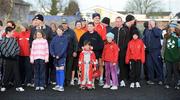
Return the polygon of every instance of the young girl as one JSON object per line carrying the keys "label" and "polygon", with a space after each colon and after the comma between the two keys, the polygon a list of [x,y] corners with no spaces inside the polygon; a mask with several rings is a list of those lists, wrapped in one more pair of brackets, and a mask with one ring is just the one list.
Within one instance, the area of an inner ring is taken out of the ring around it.
{"label": "young girl", "polygon": [[96,64],[97,64],[95,55],[90,44],[90,41],[84,41],[84,45],[82,49],[84,50],[80,53],[79,60],[79,70],[81,74],[81,80],[80,78],[81,82],[80,87],[82,89],[90,89],[94,88],[93,73],[96,69]]}
{"label": "young girl", "polygon": [[131,80],[130,88],[134,88],[136,86],[138,88],[140,88],[141,87],[139,82],[140,82],[141,67],[142,65],[145,61],[145,50],[143,41],[140,39],[139,38],[139,33],[138,35],[139,31],[138,30],[134,30],[136,31],[133,31],[133,38],[128,44],[128,46],[126,54],[126,63],[129,64],[130,64],[130,82]]}
{"label": "young girl", "polygon": [[20,47],[20,54],[19,58],[20,68],[20,72],[22,83],[23,84],[27,85],[28,86],[33,86],[33,84],[31,84],[32,78],[32,67],[30,63],[30,57],[29,59],[30,53],[30,43],[29,45],[30,31],[28,29],[28,24],[26,23],[22,23],[22,25],[20,27],[21,31],[18,37],[18,43]]}
{"label": "young girl", "polygon": [[[180,89],[180,84],[178,84],[178,80],[180,80],[179,68],[180,64],[180,46],[179,48],[178,44],[179,46],[178,41],[180,38],[180,31],[177,27],[177,24],[175,23],[170,23],[169,27],[166,34],[165,35],[165,48],[164,57],[166,65],[167,71],[167,76],[165,80],[165,88],[170,88],[170,84],[173,83],[172,79],[174,79],[175,84],[175,88],[178,89]],[[174,78],[171,77],[174,75]]]}
{"label": "young girl", "polygon": [[[117,70],[116,66],[117,68],[118,56],[119,49],[118,47],[113,40],[114,38],[114,34],[110,32],[106,35],[107,41],[106,45],[105,43],[104,49],[102,55],[102,60],[104,61],[105,65],[105,76],[106,76],[105,78],[106,82],[104,86],[102,87],[105,88],[110,88],[112,90],[117,90],[118,88],[118,79],[117,74]],[[110,81],[111,79],[110,79],[112,77],[112,86],[111,88]]]}
{"label": "young girl", "polygon": [[1,91],[6,91],[6,89],[8,85],[9,82],[13,79],[15,83],[16,88],[17,86],[16,91],[17,91],[21,92],[25,90],[21,87],[20,75],[19,71],[18,56],[20,51],[19,48],[18,44],[16,40],[13,36],[13,28],[11,27],[6,27],[5,32],[5,34],[0,45],[0,49],[2,56],[6,63],[4,67],[3,80],[3,88],[2,86]]}
{"label": "young girl", "polygon": [[30,57],[30,61],[33,65],[34,64],[35,81],[35,88],[36,86],[35,90],[44,90],[45,82],[45,72],[46,68],[45,63],[47,63],[49,60],[49,54],[48,43],[42,30],[37,30],[37,31],[34,37],[35,38],[32,43],[32,45]]}
{"label": "young girl", "polygon": [[57,32],[57,34],[53,39],[51,42],[50,47],[50,53],[54,58],[54,65],[56,68],[56,83],[57,85],[52,89],[55,90],[60,91],[64,91],[64,82],[65,76],[64,69],[66,61],[67,51],[68,41],[65,35],[63,35],[64,30],[62,26],[59,26],[56,32]]}

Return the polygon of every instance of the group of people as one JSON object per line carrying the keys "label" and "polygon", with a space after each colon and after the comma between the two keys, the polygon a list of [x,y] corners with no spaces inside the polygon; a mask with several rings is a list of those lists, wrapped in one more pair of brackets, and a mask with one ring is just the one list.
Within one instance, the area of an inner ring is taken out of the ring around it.
{"label": "group of people", "polygon": [[[7,22],[5,27],[0,20],[0,88],[2,92],[7,90],[11,84],[15,86],[17,91],[22,92],[25,86],[34,87],[36,91],[42,91],[50,84],[56,85],[52,89],[56,91],[64,91],[64,86],[74,85],[77,83],[80,87],[80,89],[95,89],[96,83],[106,89],[117,90],[119,86],[124,88],[130,81],[130,88],[141,88],[140,80],[141,82],[142,66],[143,66],[145,77],[147,81],[147,84],[152,85],[157,82],[160,85],[165,85],[165,88],[169,88],[173,85],[176,89],[180,89],[180,31],[176,22],[170,22],[165,29],[162,30],[156,26],[156,22],[152,20],[144,23],[145,28],[143,34],[141,35],[139,30],[136,26],[136,18],[132,15],[127,15],[125,23],[120,16],[115,19],[115,27],[110,27],[110,20],[107,16],[101,21],[101,17],[99,13],[94,13],[92,16],[93,22],[88,22],[84,19],[76,20],[74,30],[69,27],[67,19],[62,19],[62,23],[58,27],[55,23],[51,23],[50,26],[46,25],[44,19],[43,15],[39,14],[33,18],[31,27],[26,23],[22,23],[20,26],[20,32],[16,32],[16,24],[12,21]],[[166,66],[166,72],[164,75],[164,66]]]}

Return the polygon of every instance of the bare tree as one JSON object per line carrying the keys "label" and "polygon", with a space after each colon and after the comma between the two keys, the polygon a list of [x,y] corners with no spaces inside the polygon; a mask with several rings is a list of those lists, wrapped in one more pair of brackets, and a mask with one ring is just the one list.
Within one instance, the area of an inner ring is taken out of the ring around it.
{"label": "bare tree", "polygon": [[38,0],[39,3],[41,8],[44,9],[42,10],[46,12],[45,13],[52,15],[56,15],[61,12],[63,11],[64,4],[65,5],[67,5],[67,0]]}
{"label": "bare tree", "polygon": [[11,18],[14,5],[15,0],[0,0],[0,11],[1,15],[5,17],[5,21]]}
{"label": "bare tree", "polygon": [[129,12],[132,11],[135,13],[144,14],[145,14],[149,12],[161,10],[161,4],[160,0],[129,0],[126,5],[125,10]]}
{"label": "bare tree", "polygon": [[79,6],[77,2],[78,1],[72,0],[70,0],[69,4],[68,5],[65,9],[64,11],[64,15],[77,15],[75,14],[79,12]]}

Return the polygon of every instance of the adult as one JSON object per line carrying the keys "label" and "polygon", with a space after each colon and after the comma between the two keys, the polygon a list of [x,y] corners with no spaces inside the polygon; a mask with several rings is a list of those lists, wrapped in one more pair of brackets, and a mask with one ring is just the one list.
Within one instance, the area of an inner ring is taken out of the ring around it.
{"label": "adult", "polygon": [[110,18],[106,17],[105,16],[102,20],[102,24],[106,27],[106,31],[107,33],[111,31],[112,29],[112,27],[110,25]]}
{"label": "adult", "polygon": [[158,80],[158,84],[162,84],[163,78],[163,66],[161,54],[161,42],[162,34],[162,30],[157,27],[156,26],[156,22],[152,20],[148,22],[148,29],[146,29],[144,35],[143,40],[146,47],[146,62],[148,78],[147,84],[154,84],[155,74],[157,79]]}
{"label": "adult", "polygon": [[[103,25],[100,21],[100,19],[101,17],[99,13],[94,13],[92,16],[94,23],[95,27],[95,31],[97,31],[97,32],[101,37],[104,42],[106,39],[107,30],[106,32],[106,26]],[[99,85],[102,86],[104,85],[103,77],[104,73],[104,69],[102,59],[101,55],[102,56],[101,54],[100,57],[98,60],[99,69],[101,73],[100,80],[99,81]],[[102,50],[101,53],[102,55]]]}
{"label": "adult", "polygon": [[120,86],[122,87],[126,86],[125,80],[126,81],[129,77],[129,64],[128,66],[125,62],[125,58],[127,49],[127,46],[129,42],[132,38],[132,34],[133,30],[137,29],[135,25],[135,17],[132,15],[127,15],[126,19],[126,23],[125,21],[124,25],[121,17],[117,17],[116,20],[115,24],[117,25],[112,29],[112,31],[115,35],[115,40],[118,45],[120,49],[119,56],[119,60],[120,76]]}
{"label": "adult", "polygon": [[65,69],[66,71],[65,74],[66,72],[65,77],[65,85],[70,85],[71,78],[73,66],[73,61],[76,56],[77,58],[77,53],[78,45],[77,38],[75,32],[70,28],[69,28],[68,24],[68,20],[64,18],[63,20],[62,18],[62,25],[64,29],[64,35],[67,37],[68,41],[67,57],[66,60],[67,58],[66,63],[66,69]]}
{"label": "adult", "polygon": [[53,33],[53,37],[56,36],[57,24],[53,22],[49,24],[51,25],[50,26],[51,28]]}
{"label": "adult", "polygon": [[80,20],[82,24],[82,28],[86,33],[87,29],[87,20],[83,18]]}
{"label": "adult", "polygon": [[[82,26],[82,22],[79,20],[75,22],[75,27],[74,31],[76,35],[78,41],[78,43],[81,37],[86,31],[84,30]],[[76,73],[78,69],[78,63],[79,55],[81,51],[78,49],[77,53],[77,57],[74,58],[72,71],[71,84],[72,85],[74,85],[74,78]]]}

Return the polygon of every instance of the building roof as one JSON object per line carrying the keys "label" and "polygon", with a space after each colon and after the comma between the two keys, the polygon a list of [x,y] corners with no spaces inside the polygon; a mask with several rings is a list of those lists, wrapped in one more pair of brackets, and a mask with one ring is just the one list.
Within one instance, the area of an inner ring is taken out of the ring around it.
{"label": "building roof", "polygon": [[147,17],[152,16],[170,16],[171,12],[150,12],[146,14]]}

